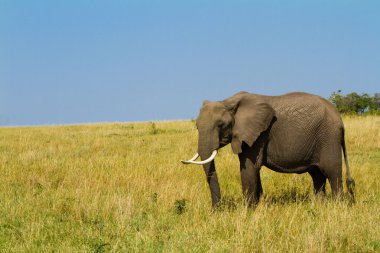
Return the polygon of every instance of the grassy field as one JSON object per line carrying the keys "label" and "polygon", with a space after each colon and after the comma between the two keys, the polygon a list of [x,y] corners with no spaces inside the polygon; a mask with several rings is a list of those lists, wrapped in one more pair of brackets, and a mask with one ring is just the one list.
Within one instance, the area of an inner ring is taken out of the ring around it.
{"label": "grassy field", "polygon": [[192,121],[170,122],[97,124],[72,126],[0,128],[0,252],[216,252],[380,252],[380,117],[363,117],[345,117],[347,149],[352,175],[356,181],[357,202],[353,205],[347,200],[336,202],[329,198],[323,199],[315,198],[312,193],[312,182],[309,175],[283,174],[273,172],[265,168],[261,171],[264,195],[255,211],[246,207],[242,199],[238,160],[233,154],[229,146],[222,149],[216,159],[224,205],[218,212],[212,213],[209,192],[202,168],[194,165],[184,166],[178,161],[190,158],[196,150],[198,134]]}

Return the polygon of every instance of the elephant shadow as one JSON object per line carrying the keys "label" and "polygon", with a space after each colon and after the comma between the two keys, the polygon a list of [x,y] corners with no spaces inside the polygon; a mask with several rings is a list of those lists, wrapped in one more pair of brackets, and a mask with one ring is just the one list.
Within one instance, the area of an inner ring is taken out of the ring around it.
{"label": "elephant shadow", "polygon": [[[268,195],[264,194],[260,202],[266,206],[275,205],[285,205],[293,203],[298,203],[311,202],[313,194],[308,192],[300,192],[294,189],[290,189],[289,191],[285,191],[277,195]],[[227,196],[222,197],[217,210],[224,211],[232,211],[237,209],[239,205],[246,205],[246,200],[227,195]]]}
{"label": "elephant shadow", "polygon": [[267,205],[284,205],[294,203],[299,203],[310,202],[311,200],[311,196],[313,196],[313,194],[309,192],[300,192],[292,188],[290,190],[279,193],[281,194],[275,195],[266,195],[264,194],[262,201]]}
{"label": "elephant shadow", "polygon": [[[330,195],[324,196],[316,196],[310,189],[302,192],[300,189],[292,188],[277,194],[273,195],[273,193],[263,194],[261,198],[259,203],[267,207],[274,205],[286,205],[294,203],[308,203],[316,200],[323,201],[336,201],[337,199]],[[239,206],[243,205],[247,205],[247,201],[242,198],[237,198],[229,195],[222,197],[222,198],[217,209],[220,211],[232,211],[236,210]],[[355,199],[351,195],[347,194],[342,194],[338,199],[346,202],[350,206],[355,205]]]}

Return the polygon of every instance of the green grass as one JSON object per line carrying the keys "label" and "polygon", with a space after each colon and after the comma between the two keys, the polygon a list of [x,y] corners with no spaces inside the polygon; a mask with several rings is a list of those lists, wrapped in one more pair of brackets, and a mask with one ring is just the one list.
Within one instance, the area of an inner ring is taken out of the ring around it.
{"label": "green grass", "polygon": [[178,161],[190,158],[196,150],[197,132],[192,121],[174,122],[97,124],[90,125],[10,128],[0,128],[0,252],[229,252],[380,252],[380,117],[371,116],[367,117],[345,117],[347,147],[352,176],[356,181],[356,203],[352,205],[347,199],[337,202],[331,199],[329,186],[327,199],[315,198],[312,193],[312,182],[309,175],[281,174],[263,168],[261,173],[263,183],[264,195],[255,211],[246,207],[242,199],[238,160],[228,146],[219,152],[216,162],[223,197],[223,206],[218,212],[212,213],[209,192],[202,168],[194,165],[184,166]]}

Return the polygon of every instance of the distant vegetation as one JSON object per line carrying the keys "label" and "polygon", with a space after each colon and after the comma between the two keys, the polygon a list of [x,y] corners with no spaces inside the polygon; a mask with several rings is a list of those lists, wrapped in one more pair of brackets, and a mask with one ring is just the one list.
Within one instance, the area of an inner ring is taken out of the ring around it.
{"label": "distant vegetation", "polygon": [[347,94],[346,95],[342,94],[341,90],[332,93],[329,99],[337,108],[340,113],[349,114],[380,114],[380,93],[376,93],[371,97],[368,93],[364,93],[360,95],[355,92]]}

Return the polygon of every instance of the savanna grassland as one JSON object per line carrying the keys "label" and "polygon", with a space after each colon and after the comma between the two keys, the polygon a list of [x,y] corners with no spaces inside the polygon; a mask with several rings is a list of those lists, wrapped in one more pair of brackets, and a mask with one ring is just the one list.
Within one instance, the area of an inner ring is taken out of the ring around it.
{"label": "savanna grassland", "polygon": [[309,175],[283,174],[273,172],[265,168],[261,171],[264,195],[257,207],[253,210],[245,206],[242,197],[238,160],[228,145],[221,150],[215,159],[223,197],[223,204],[217,212],[211,213],[210,194],[202,168],[194,165],[184,166],[178,161],[189,158],[196,152],[197,132],[193,121],[142,123],[126,123],[36,127],[0,128],[0,252],[380,252],[380,117],[370,116],[366,117],[345,117],[347,150],[352,174],[356,182],[356,203],[352,204],[349,200],[334,201],[330,197],[330,187],[326,199],[315,198],[312,192],[312,182]]}

